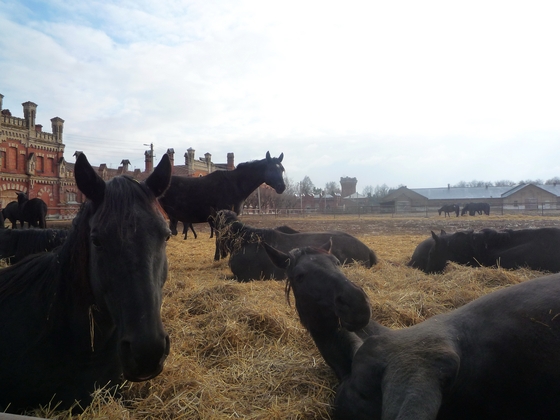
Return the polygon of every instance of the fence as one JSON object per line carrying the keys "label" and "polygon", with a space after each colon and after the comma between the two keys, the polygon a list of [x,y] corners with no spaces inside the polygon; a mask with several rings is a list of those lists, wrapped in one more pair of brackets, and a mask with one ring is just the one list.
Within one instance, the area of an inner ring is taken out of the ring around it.
{"label": "fence", "polygon": [[[367,206],[357,206],[324,210],[318,209],[285,208],[260,211],[257,209],[243,209],[243,215],[259,214],[260,215],[296,216],[315,215],[374,215],[396,217],[425,217],[438,216],[438,211],[441,206],[423,206],[403,205],[397,202],[397,205]],[[536,203],[529,206],[515,206],[510,204],[494,205],[490,207],[490,215],[521,215],[544,216],[560,216],[560,208],[554,203],[544,202],[542,203]],[[441,217],[445,217],[442,212]],[[479,216],[478,212],[474,216]],[[470,216],[466,213],[465,217]],[[453,213],[450,216],[455,217]]]}

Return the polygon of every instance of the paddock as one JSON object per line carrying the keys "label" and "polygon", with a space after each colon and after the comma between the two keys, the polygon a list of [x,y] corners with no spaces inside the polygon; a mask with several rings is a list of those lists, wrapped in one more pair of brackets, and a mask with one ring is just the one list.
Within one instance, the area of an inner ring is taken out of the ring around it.
{"label": "paddock", "polygon": [[[169,276],[164,288],[163,323],[171,338],[171,351],[162,374],[146,383],[128,383],[123,386],[123,398],[119,400],[100,392],[79,419],[110,418],[140,419],[157,418],[212,419],[230,418],[265,419],[328,419],[338,380],[323,360],[310,337],[299,322],[292,299],[292,307],[286,301],[283,281],[259,281],[240,283],[225,279],[230,273],[226,260],[213,262],[215,242],[210,238],[208,225],[198,225],[200,236],[195,240],[183,241],[182,237],[173,237],[168,241]],[[287,225],[301,231],[342,230],[354,235],[376,252],[379,263],[368,269],[358,266],[342,268],[349,279],[363,287],[371,300],[374,319],[388,327],[397,328],[413,325],[433,315],[451,310],[492,291],[542,275],[538,271],[464,267],[451,263],[442,274],[430,275],[406,266],[416,246],[430,235],[430,230],[451,232],[488,227],[497,229],[560,226],[560,217],[491,216],[483,218],[393,217],[331,215],[302,217],[241,216],[242,222],[261,227]],[[40,412],[30,413],[54,419],[68,418],[68,414],[47,409]]]}

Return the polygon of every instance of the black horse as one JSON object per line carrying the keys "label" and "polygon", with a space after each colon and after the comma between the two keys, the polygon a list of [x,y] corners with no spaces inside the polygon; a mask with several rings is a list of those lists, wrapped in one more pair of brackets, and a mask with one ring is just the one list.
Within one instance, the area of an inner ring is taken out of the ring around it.
{"label": "black horse", "polygon": [[491,229],[484,229],[478,232],[468,231],[454,233],[456,234],[438,236],[432,232],[434,243],[430,250],[426,272],[442,272],[448,261],[474,266],[498,266],[508,269],[512,269],[524,267],[536,270],[554,272],[560,272],[560,228],[541,228],[536,229],[505,230],[499,231]]}
{"label": "black horse", "polygon": [[161,321],[162,288],[167,275],[166,241],[171,236],[163,215],[158,210],[157,197],[161,196],[169,184],[172,167],[166,154],[150,176],[142,184],[127,176],[119,176],[105,183],[88,162],[84,154],[77,156],[74,170],[77,187],[89,199],[82,206],[63,245],[52,252],[33,255],[16,264],[0,270],[0,413],[6,409],[16,412],[41,405],[60,403],[59,409],[67,409],[78,401],[81,407],[88,406],[94,388],[120,383],[122,378],[133,381],[145,381],[161,373],[169,348],[169,340]]}
{"label": "black horse", "polygon": [[[425,272],[427,272],[428,263],[430,250],[431,250],[435,243],[435,241],[431,236],[417,245],[415,249],[411,258],[407,264],[410,267],[419,269]],[[441,235],[446,235],[446,233],[442,228]]]}
{"label": "black horse", "polygon": [[344,232],[337,231],[321,232],[298,232],[288,227],[283,226],[275,229],[255,228],[242,223],[234,212],[226,210],[222,210],[216,215],[217,247],[223,257],[230,253],[229,265],[235,279],[241,282],[263,279],[285,279],[285,271],[277,267],[271,262],[262,246],[263,241],[277,248],[286,252],[294,248],[305,246],[319,246],[331,239],[333,244],[332,253],[343,263],[359,262],[367,267],[371,267],[377,263],[377,258],[374,252],[358,239]]}
{"label": "black horse", "polygon": [[4,209],[2,209],[2,213],[4,220],[9,220],[12,225],[12,229],[17,229],[17,224],[19,221],[22,229],[24,225],[24,222],[21,213],[19,209],[19,205],[17,201],[13,201],[8,203]]}
{"label": "black horse", "polygon": [[457,218],[459,215],[460,209],[458,205],[454,204],[449,204],[451,205],[445,205],[441,207],[438,211],[438,214],[441,215],[443,211],[445,217],[450,216],[451,213],[455,213]]}
{"label": "black horse", "polygon": [[477,212],[480,216],[483,212],[486,216],[490,214],[490,205],[487,203],[480,202],[482,203],[469,203],[464,206],[461,212],[461,215],[464,215],[468,212],[470,216],[475,216]]}
{"label": "black horse", "polygon": [[281,163],[283,159],[283,153],[277,158],[272,158],[267,151],[265,159],[241,163],[233,171],[216,171],[202,177],[196,178],[177,176],[173,176],[169,188],[164,196],[158,200],[169,217],[171,230],[173,235],[177,235],[177,222],[182,221],[186,232],[188,224],[209,222],[212,230],[213,226],[209,218],[217,211],[224,209],[232,210],[239,215],[244,200],[261,184],[265,183],[274,188],[277,193],[281,194],[286,188],[283,177],[284,168]]}
{"label": "black horse", "polygon": [[9,263],[13,264],[19,261],[29,255],[47,251],[51,251],[64,243],[68,235],[68,229],[5,229],[0,231],[0,259],[9,259]]}
{"label": "black horse", "polygon": [[33,227],[46,228],[46,224],[47,206],[45,202],[39,198],[29,199],[27,194],[22,192],[23,193],[16,193],[20,214],[23,221],[28,223],[28,227]]}
{"label": "black horse", "polygon": [[446,314],[434,316],[414,326],[394,331],[368,319],[369,303],[358,288],[351,289],[350,282],[341,272],[331,255],[301,248],[286,254],[267,245],[266,250],[273,262],[288,272],[287,290],[292,290],[302,325],[309,331],[325,361],[334,370],[340,382],[336,392],[334,417],[338,419],[509,420],[531,420],[560,418],[560,339],[560,274],[532,280],[489,294]]}

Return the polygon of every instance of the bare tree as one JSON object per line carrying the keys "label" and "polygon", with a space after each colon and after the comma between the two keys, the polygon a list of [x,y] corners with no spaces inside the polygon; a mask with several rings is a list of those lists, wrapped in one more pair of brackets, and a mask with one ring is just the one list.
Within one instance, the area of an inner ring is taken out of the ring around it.
{"label": "bare tree", "polygon": [[305,176],[301,182],[300,180],[299,187],[299,193],[309,195],[313,194],[313,191],[314,185],[309,176]]}
{"label": "bare tree", "polygon": [[341,189],[338,183],[334,181],[329,181],[331,182],[327,182],[325,186],[325,193],[334,196],[335,194],[339,194],[341,191]]}
{"label": "bare tree", "polygon": [[368,185],[363,189],[362,193],[364,196],[368,196],[370,197],[374,195],[374,187],[370,185]]}

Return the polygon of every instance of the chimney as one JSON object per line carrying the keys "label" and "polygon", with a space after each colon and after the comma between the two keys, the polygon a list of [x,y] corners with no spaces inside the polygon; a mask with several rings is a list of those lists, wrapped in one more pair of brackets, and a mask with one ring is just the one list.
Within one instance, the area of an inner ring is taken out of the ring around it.
{"label": "chimney", "polygon": [[63,129],[64,120],[58,117],[55,117],[51,119],[52,129],[53,136],[54,136],[57,142],[62,143],[62,139]]}
{"label": "chimney", "polygon": [[153,171],[153,156],[151,148],[150,150],[146,150],[144,154],[145,156],[145,172],[148,173],[152,173]]}
{"label": "chimney", "polygon": [[35,131],[38,132],[42,132],[42,127],[44,127],[40,124],[36,124],[35,127]]}
{"label": "chimney", "polygon": [[2,106],[4,95],[0,94],[0,111],[3,109]]}
{"label": "chimney", "polygon": [[171,164],[172,168],[174,165],[174,153],[175,153],[173,148],[169,148],[166,153],[168,154]]}
{"label": "chimney", "polygon": [[24,114],[24,118],[26,122],[27,129],[31,129],[35,127],[36,112],[37,106],[38,105],[34,103],[29,101],[28,102],[22,103]]}
{"label": "chimney", "polygon": [[190,147],[187,151],[184,156],[185,158],[185,163],[187,170],[187,176],[193,176],[194,172],[194,162],[195,150],[191,148]]}
{"label": "chimney", "polygon": [[212,172],[212,167],[211,169],[212,164],[211,159],[211,154],[207,152],[204,156],[205,156],[205,161],[207,169],[207,172],[210,173]]}
{"label": "chimney", "polygon": [[123,159],[121,162],[123,170],[123,173],[125,173],[129,171],[129,165],[132,163],[127,159]]}
{"label": "chimney", "polygon": [[231,152],[227,154],[227,169],[229,170],[233,170],[235,169],[234,160],[234,154],[235,153]]}

